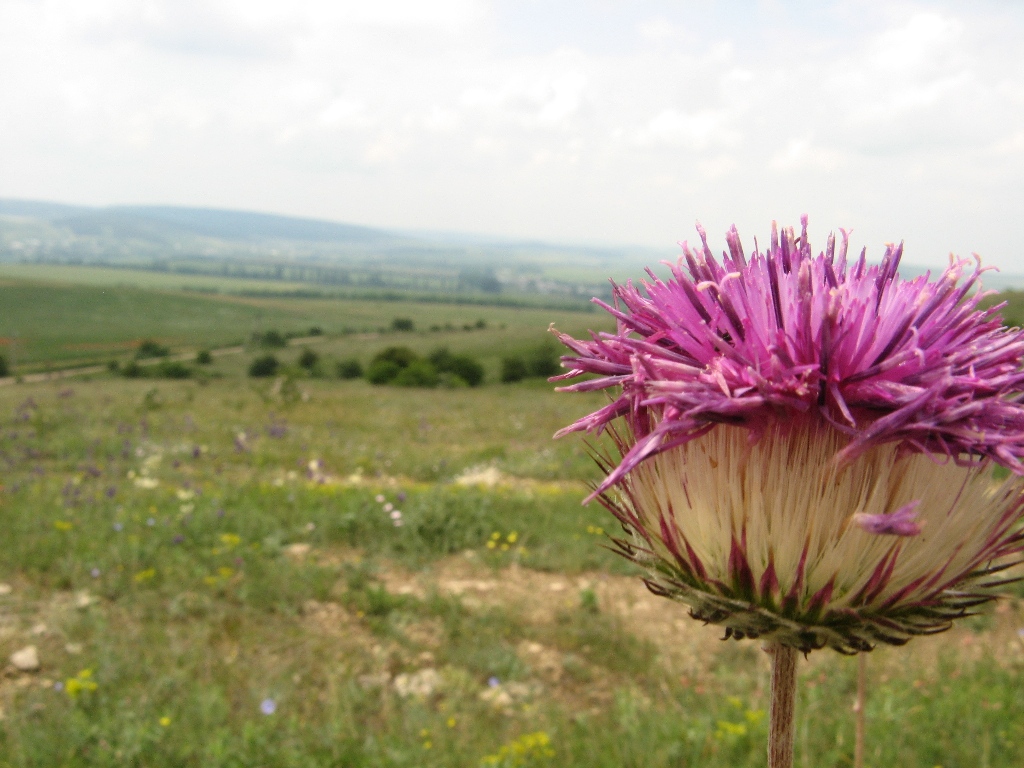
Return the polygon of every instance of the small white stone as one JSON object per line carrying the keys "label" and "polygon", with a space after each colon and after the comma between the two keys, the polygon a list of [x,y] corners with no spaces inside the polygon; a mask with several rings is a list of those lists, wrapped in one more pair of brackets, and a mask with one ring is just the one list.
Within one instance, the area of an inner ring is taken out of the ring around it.
{"label": "small white stone", "polygon": [[29,645],[13,653],[10,658],[11,664],[20,671],[37,671],[40,667],[40,663],[37,648],[33,645]]}
{"label": "small white stone", "polygon": [[0,583],[0,596],[8,595],[12,593],[13,589],[11,585],[7,583]]}
{"label": "small white stone", "polygon": [[399,696],[405,698],[411,696],[423,698],[429,697],[438,687],[441,682],[440,676],[434,668],[426,668],[412,674],[400,674],[394,680],[394,687]]}
{"label": "small white stone", "polygon": [[289,557],[295,559],[303,559],[310,551],[312,546],[307,543],[294,543],[284,547],[285,554]]}

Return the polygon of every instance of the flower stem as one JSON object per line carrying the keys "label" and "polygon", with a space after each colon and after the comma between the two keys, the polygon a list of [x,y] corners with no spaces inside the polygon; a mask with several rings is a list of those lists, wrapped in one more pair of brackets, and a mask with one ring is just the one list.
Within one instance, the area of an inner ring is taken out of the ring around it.
{"label": "flower stem", "polygon": [[769,643],[765,648],[772,660],[771,685],[771,698],[769,716],[768,768],[793,768],[795,728],[796,668],[798,651],[794,648],[776,643]]}
{"label": "flower stem", "polygon": [[865,712],[864,714],[866,679],[867,654],[863,652],[858,655],[858,673],[856,698],[854,706],[855,716],[855,747],[854,768],[863,768],[864,741],[865,729]]}

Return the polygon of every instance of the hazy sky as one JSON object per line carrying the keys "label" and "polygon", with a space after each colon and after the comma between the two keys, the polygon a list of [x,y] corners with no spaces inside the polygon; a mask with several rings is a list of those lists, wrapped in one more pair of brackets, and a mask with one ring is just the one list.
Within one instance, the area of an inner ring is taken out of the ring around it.
{"label": "hazy sky", "polygon": [[735,221],[746,243],[767,240],[771,219],[796,224],[801,213],[810,213],[812,242],[822,245],[828,230],[845,226],[876,258],[887,241],[906,239],[908,261],[941,265],[951,250],[1018,272],[1024,268],[1024,4],[1015,2],[599,2],[339,0],[0,0],[0,195],[88,204],[162,203],[260,210],[389,227],[454,230],[566,242],[651,245],[672,253],[699,218],[722,247],[724,229]]}

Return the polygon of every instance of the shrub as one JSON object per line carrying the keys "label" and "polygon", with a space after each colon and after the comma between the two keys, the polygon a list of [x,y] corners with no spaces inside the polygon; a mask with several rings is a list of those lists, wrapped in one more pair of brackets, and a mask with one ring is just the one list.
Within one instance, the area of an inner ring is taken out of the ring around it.
{"label": "shrub", "polygon": [[269,330],[261,334],[257,333],[253,335],[259,345],[266,348],[283,348],[287,346],[287,339],[281,333],[276,330]]}
{"label": "shrub", "polygon": [[391,360],[383,359],[375,359],[369,366],[366,372],[366,378],[371,384],[378,385],[387,384],[394,380],[404,368]]}
{"label": "shrub", "polygon": [[428,361],[435,366],[438,371],[444,371],[448,370],[448,366],[454,357],[447,347],[439,347],[431,352],[427,357]]}
{"label": "shrub", "polygon": [[556,375],[561,372],[560,356],[556,347],[549,341],[530,350],[525,361],[531,376],[542,377],[548,377]]}
{"label": "shrub", "polygon": [[279,365],[277,358],[273,355],[266,355],[254,359],[250,365],[248,371],[249,377],[267,377],[274,376],[277,372]]}
{"label": "shrub", "polygon": [[408,318],[394,318],[392,322],[392,330],[402,332],[410,332],[414,330],[414,323],[412,319]]}
{"label": "shrub", "polygon": [[439,382],[438,372],[430,362],[425,360],[417,360],[399,372],[392,382],[397,386],[410,387],[419,387],[432,388],[437,386]]}
{"label": "shrub", "polygon": [[317,326],[313,326],[309,328],[308,333],[309,336],[318,336],[323,335],[323,331],[321,327]]}
{"label": "shrub", "polygon": [[385,349],[375,355],[371,363],[382,361],[387,361],[395,363],[400,368],[405,368],[413,362],[419,359],[417,354],[409,348],[404,346],[393,346]]}
{"label": "shrub", "polygon": [[172,379],[184,379],[189,378],[192,374],[192,370],[180,362],[176,361],[164,361],[159,366],[157,372],[162,377]]}
{"label": "shrub", "polygon": [[446,347],[442,347],[429,354],[428,359],[434,366],[439,373],[448,373],[453,374],[461,379],[471,387],[479,386],[483,381],[484,375],[484,367],[473,358],[466,355],[452,355]]}
{"label": "shrub", "polygon": [[484,377],[484,367],[476,360],[467,356],[455,356],[448,371],[464,380],[471,387],[476,387],[483,383]]}
{"label": "shrub", "polygon": [[213,360],[212,353],[208,350],[202,350],[198,352],[195,362],[198,364],[205,365],[212,364]]}
{"label": "shrub", "polygon": [[500,378],[503,383],[511,383],[520,381],[526,378],[529,374],[529,370],[524,359],[520,357],[503,357],[501,363],[501,373]]}
{"label": "shrub", "polygon": [[298,359],[298,365],[307,370],[311,370],[316,366],[319,361],[319,355],[312,349],[304,348]]}
{"label": "shrub", "polygon": [[362,377],[363,373],[363,369],[358,359],[350,358],[345,360],[339,361],[336,365],[337,376],[342,379],[354,379]]}
{"label": "shrub", "polygon": [[10,368],[8,362],[4,356],[0,356],[0,377],[6,377],[10,375]]}
{"label": "shrub", "polygon": [[107,370],[111,373],[116,374],[120,372],[120,365],[119,361],[115,360],[110,360],[107,364]]}
{"label": "shrub", "polygon": [[136,359],[141,359],[157,357],[164,357],[170,354],[169,348],[151,339],[141,340],[138,346],[135,355]]}
{"label": "shrub", "polygon": [[465,389],[469,386],[465,380],[456,374],[451,372],[443,372],[438,374],[438,386],[448,389]]}
{"label": "shrub", "polygon": [[144,377],[145,373],[141,366],[134,360],[130,360],[125,365],[120,368],[120,374],[126,378],[139,378]]}

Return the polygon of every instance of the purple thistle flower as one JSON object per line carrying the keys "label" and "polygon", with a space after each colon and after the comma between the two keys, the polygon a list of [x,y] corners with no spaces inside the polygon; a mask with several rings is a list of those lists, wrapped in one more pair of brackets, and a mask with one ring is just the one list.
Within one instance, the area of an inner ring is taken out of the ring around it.
{"label": "purple thistle flower", "polygon": [[986,457],[1024,474],[1024,410],[1013,396],[1024,391],[1024,372],[1020,368],[1024,337],[1002,327],[996,309],[977,310],[983,291],[969,295],[983,270],[978,268],[958,287],[968,261],[954,261],[935,283],[927,275],[905,282],[896,274],[903,246],[888,246],[880,266],[866,266],[866,253],[847,267],[847,232],[837,250],[831,235],[825,252],[813,258],[804,220],[800,239],[789,228],[780,239],[773,225],[771,250],[746,259],[735,228],[726,236],[731,251],[717,264],[700,229],[703,255],[683,246],[690,277],[676,264],[671,281],[643,282],[646,297],[630,283],[614,287],[615,308],[595,300],[619,320],[619,331],[582,342],[557,334],[575,354],[562,358],[571,371],[555,379],[570,379],[590,372],[602,377],[567,387],[563,391],[585,391],[620,386],[623,392],[613,403],[558,433],[599,430],[615,418],[626,417],[637,440],[622,463],[601,487],[606,489],[646,457],[701,436],[718,422],[741,426],[757,435],[779,419],[780,413],[814,414],[851,438],[838,457],[847,462],[879,443],[899,442],[908,450],[926,451],[973,464]]}
{"label": "purple thistle flower", "polygon": [[270,698],[265,698],[260,705],[260,710],[263,715],[268,716],[272,715],[276,712],[277,706],[275,701]]}
{"label": "purple thistle flower", "polygon": [[878,642],[902,644],[914,635],[936,632],[991,598],[999,573],[1024,550],[1024,493],[1018,476],[993,487],[992,462],[1024,475],[1024,332],[1003,328],[996,309],[979,309],[984,293],[973,291],[983,270],[956,259],[934,283],[927,276],[902,281],[897,272],[903,246],[889,246],[879,266],[868,266],[865,252],[847,264],[847,233],[814,256],[804,220],[801,234],[773,229],[769,250],[746,255],[734,227],[726,236],[729,251],[717,262],[700,227],[700,251],[687,247],[666,283],[649,271],[650,281],[613,287],[613,306],[595,300],[617,319],[617,330],[580,340],[555,332],[569,350],[560,381],[596,374],[561,391],[614,390],[611,403],[557,433],[608,431],[618,454],[596,456],[607,476],[592,493],[620,520],[628,536],[614,541],[622,554],[647,568],[652,592],[684,601],[699,620],[725,625],[726,637],[759,637],[807,651],[827,645],[844,652],[868,650]]}

